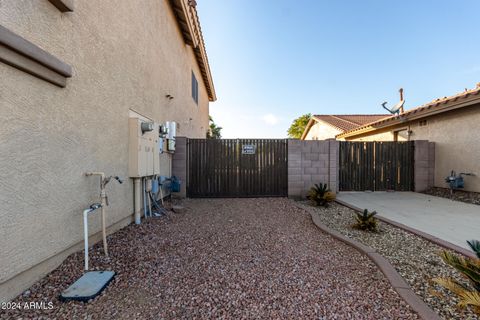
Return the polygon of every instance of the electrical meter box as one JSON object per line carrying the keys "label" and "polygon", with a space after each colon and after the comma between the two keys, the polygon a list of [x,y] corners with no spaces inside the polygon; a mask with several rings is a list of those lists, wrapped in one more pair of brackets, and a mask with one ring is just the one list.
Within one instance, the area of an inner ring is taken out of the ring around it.
{"label": "electrical meter box", "polygon": [[[158,124],[154,123],[153,125],[153,129],[149,131],[142,131],[142,123],[147,122],[138,118],[129,118],[129,177],[141,177],[159,174],[159,146],[158,142],[159,138],[158,128]],[[145,129],[148,126],[144,126]]]}

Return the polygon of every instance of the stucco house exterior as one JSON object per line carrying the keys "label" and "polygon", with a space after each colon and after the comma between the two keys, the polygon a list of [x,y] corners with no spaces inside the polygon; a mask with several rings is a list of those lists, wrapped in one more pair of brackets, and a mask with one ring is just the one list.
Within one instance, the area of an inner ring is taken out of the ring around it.
{"label": "stucco house exterior", "polygon": [[[0,302],[11,299],[61,263],[68,255],[83,248],[82,210],[99,199],[98,179],[84,176],[86,171],[99,171],[120,176],[127,182],[122,185],[109,185],[107,225],[109,234],[132,222],[134,209],[132,180],[128,179],[129,140],[129,118],[135,117],[148,119],[157,123],[177,122],[177,136],[204,138],[209,126],[209,102],[217,100],[195,3],[191,0],[94,1],[61,0],[1,1],[0,10],[0,165]],[[90,241],[99,240],[100,220],[98,216],[91,219],[90,232],[95,234]],[[167,176],[171,170],[171,154],[159,159],[161,169]]]}
{"label": "stucco house exterior", "polygon": [[301,140],[318,140],[335,139],[335,136],[346,131],[356,128],[368,123],[387,117],[389,115],[381,114],[367,114],[363,115],[359,114],[360,115],[313,115],[309,121],[301,137]]}
{"label": "stucco house exterior", "polygon": [[435,167],[434,186],[439,187],[446,187],[445,178],[451,171],[473,173],[475,176],[465,176],[465,190],[469,191],[480,192],[480,146],[478,140],[480,133],[480,84],[474,89],[465,91],[449,97],[440,98],[418,107],[393,116],[378,120],[338,134],[335,139],[353,141],[393,141],[428,140],[435,143]]}

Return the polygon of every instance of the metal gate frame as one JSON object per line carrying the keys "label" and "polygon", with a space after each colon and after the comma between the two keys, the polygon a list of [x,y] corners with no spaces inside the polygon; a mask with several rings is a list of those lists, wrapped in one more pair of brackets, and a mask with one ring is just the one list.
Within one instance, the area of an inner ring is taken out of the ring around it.
{"label": "metal gate frame", "polygon": [[341,141],[339,151],[339,191],[387,191],[391,190],[400,191],[414,191],[414,141],[398,142],[361,142]]}
{"label": "metal gate frame", "polygon": [[[288,193],[288,139],[187,139],[187,196],[193,198],[251,197],[286,197]],[[245,153],[241,153],[244,145],[255,146],[254,154],[247,154],[252,152],[251,148],[245,148]]]}

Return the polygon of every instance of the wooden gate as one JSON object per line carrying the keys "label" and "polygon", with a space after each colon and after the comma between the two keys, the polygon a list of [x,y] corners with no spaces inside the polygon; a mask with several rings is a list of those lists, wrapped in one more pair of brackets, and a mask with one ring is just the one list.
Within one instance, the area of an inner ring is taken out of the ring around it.
{"label": "wooden gate", "polygon": [[344,141],[340,142],[339,161],[339,191],[385,191],[389,190],[404,191],[413,191],[414,187],[414,145],[413,141],[405,142],[355,142]]}
{"label": "wooden gate", "polygon": [[286,196],[288,191],[287,172],[287,140],[283,139],[187,139],[188,165],[187,197],[263,197]]}

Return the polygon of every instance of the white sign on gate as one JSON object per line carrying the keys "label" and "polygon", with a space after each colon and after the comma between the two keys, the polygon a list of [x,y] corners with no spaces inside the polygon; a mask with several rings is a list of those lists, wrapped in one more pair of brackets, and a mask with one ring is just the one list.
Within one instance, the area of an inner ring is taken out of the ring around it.
{"label": "white sign on gate", "polygon": [[243,145],[242,148],[242,154],[255,154],[256,148],[256,146],[254,145]]}

